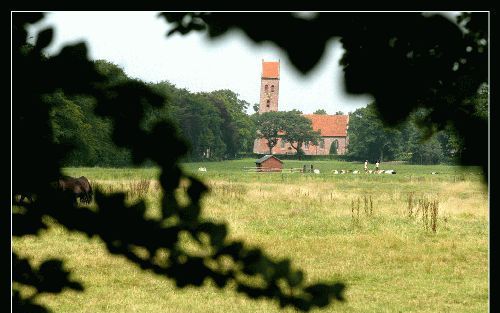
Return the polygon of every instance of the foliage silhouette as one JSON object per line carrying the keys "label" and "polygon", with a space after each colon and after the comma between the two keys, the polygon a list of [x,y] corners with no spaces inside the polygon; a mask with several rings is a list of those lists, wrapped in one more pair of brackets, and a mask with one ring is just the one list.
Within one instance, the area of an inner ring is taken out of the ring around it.
{"label": "foliage silhouette", "polygon": [[[40,32],[34,45],[26,45],[27,26],[43,18],[43,13],[12,13],[12,179],[13,202],[12,223],[14,236],[36,235],[48,226],[43,217],[49,216],[70,230],[101,238],[111,253],[123,255],[142,268],[175,280],[177,286],[201,286],[206,279],[211,279],[221,288],[234,281],[239,291],[252,298],[276,299],[282,307],[292,306],[302,310],[326,306],[333,300],[343,300],[343,283],[305,285],[302,272],[291,268],[289,260],[274,261],[260,250],[246,247],[243,242],[227,240],[226,225],[201,220],[200,199],[207,190],[203,183],[183,173],[176,162],[187,153],[188,147],[178,135],[174,126],[166,122],[160,122],[146,131],[139,126],[148,107],[160,107],[166,99],[138,81],[114,81],[99,73],[88,59],[85,45],[80,43],[64,47],[58,55],[45,57],[40,53],[52,40],[53,32],[50,28]],[[259,15],[259,23],[255,23],[255,14],[241,13],[193,13],[183,12],[161,14],[173,26],[169,33],[185,33],[207,29],[209,38],[215,38],[234,28],[240,29],[255,42],[272,41],[285,51],[293,64],[303,73],[309,72],[322,59],[328,39],[339,38],[345,50],[342,61],[346,91],[353,94],[369,93],[375,97],[377,108],[387,125],[397,125],[418,107],[426,108],[428,113],[421,117],[421,124],[431,130],[453,127],[465,146],[460,156],[463,164],[480,164],[487,179],[487,117],[478,113],[472,100],[478,89],[488,78],[488,13],[461,14],[458,19],[458,25],[437,14],[398,13],[320,13],[307,20],[290,13],[268,13]],[[119,146],[131,150],[135,165],[151,159],[161,167],[160,181],[163,191],[161,219],[149,219],[144,216],[146,208],[143,200],[126,206],[124,193],[107,195],[96,190],[95,200],[96,208],[74,206],[71,195],[58,192],[50,185],[61,176],[61,162],[74,148],[70,144],[54,143],[50,118],[50,103],[45,98],[60,91],[67,95],[85,95],[96,99],[95,113],[111,119],[114,125],[113,140]],[[82,285],[72,281],[61,260],[47,260],[37,269],[15,250],[12,265],[14,311],[47,312],[46,308],[36,304],[36,296],[45,292],[57,293],[66,288],[81,290]],[[200,255],[193,255],[183,250],[178,239],[182,232],[196,240],[205,253]],[[188,205],[180,205],[174,195],[181,179],[187,179],[190,184],[187,191],[190,201]],[[19,285],[33,286],[37,292],[31,297],[25,297],[18,290]],[[35,202],[18,202],[15,196],[24,193],[35,194]],[[249,285],[244,278],[249,276],[261,277],[264,282],[261,286]],[[231,267],[223,267],[220,259],[226,256],[232,259]],[[159,149],[166,141],[172,149],[167,153]],[[161,251],[169,251],[167,260],[157,258]],[[137,248],[144,248],[149,252],[147,256],[137,253]],[[295,34],[292,41],[287,34]]]}
{"label": "foliage silhouette", "polygon": [[[114,80],[96,70],[95,64],[88,59],[85,44],[80,43],[64,47],[58,55],[46,57],[40,53],[52,40],[52,29],[39,32],[35,45],[27,45],[27,26],[44,18],[42,13],[12,13],[12,68],[13,129],[12,156],[13,190],[12,224],[14,236],[37,235],[49,226],[44,218],[49,217],[70,231],[80,232],[90,237],[96,236],[104,242],[110,253],[122,255],[141,268],[174,280],[178,287],[201,286],[209,278],[221,289],[231,282],[235,283],[237,290],[251,298],[264,298],[276,300],[281,307],[291,306],[306,311],[314,307],[323,307],[335,300],[343,301],[344,283],[327,283],[305,284],[303,271],[293,269],[289,259],[273,260],[259,249],[247,247],[243,242],[228,240],[226,225],[202,220],[200,200],[208,190],[202,182],[183,173],[178,164],[178,159],[187,153],[188,147],[178,134],[175,127],[167,122],[158,122],[146,131],[140,126],[146,109],[161,106],[166,99],[139,81]],[[58,191],[53,184],[61,175],[61,161],[75,148],[71,145],[54,142],[50,118],[51,102],[46,98],[56,92],[93,97],[96,101],[95,114],[112,119],[114,127],[112,137],[117,146],[130,149],[134,163],[139,165],[148,160],[156,163],[160,168],[159,180],[162,188],[162,217],[154,219],[145,217],[146,206],[143,199],[127,206],[124,193],[105,194],[95,189],[95,207],[74,204],[72,193]],[[12,264],[13,290],[13,311],[47,312],[49,310],[35,303],[37,296],[45,292],[58,293],[65,289],[83,290],[83,285],[70,279],[70,273],[64,269],[62,260],[47,260],[37,269],[18,251],[14,251]],[[197,254],[186,251],[178,240],[182,234],[187,234],[198,244],[201,252]],[[174,195],[182,179],[188,181],[187,195],[190,201],[185,206],[179,203]],[[36,200],[32,202],[18,202],[16,194],[31,193]],[[34,287],[36,291],[30,298],[20,292],[22,285]],[[248,277],[259,277],[263,284],[255,285],[248,283]],[[169,142],[169,150],[159,149],[165,142]],[[145,256],[137,249],[144,249],[148,252]],[[232,261],[228,264],[222,261],[228,259]]]}
{"label": "foliage silhouette", "polygon": [[[405,13],[337,13],[319,13],[306,19],[291,13],[261,13],[257,22],[253,13],[213,13],[167,12],[160,15],[174,25],[167,35],[178,33],[185,34],[191,31],[206,30],[209,38],[216,38],[233,29],[239,29],[256,43],[271,41],[285,52],[294,66],[304,74],[313,69],[323,56],[327,42],[334,37],[340,39],[345,52],[339,63],[343,66],[345,90],[350,94],[372,94],[383,122],[390,127],[402,122],[417,108],[428,108],[426,116],[422,116],[420,125],[429,132],[452,128],[463,141],[464,149],[459,157],[463,165],[481,165],[486,181],[488,173],[488,119],[477,114],[472,101],[481,85],[488,82],[488,13],[463,13],[457,17],[456,23],[439,14]],[[294,34],[292,39],[288,34]]]}

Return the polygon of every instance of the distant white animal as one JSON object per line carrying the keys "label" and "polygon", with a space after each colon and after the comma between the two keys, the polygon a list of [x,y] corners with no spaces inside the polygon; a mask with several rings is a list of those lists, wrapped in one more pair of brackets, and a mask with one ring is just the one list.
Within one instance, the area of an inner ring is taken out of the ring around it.
{"label": "distant white animal", "polygon": [[394,170],[385,170],[385,172],[383,173],[388,174],[396,174],[396,171]]}
{"label": "distant white animal", "polygon": [[338,170],[334,170],[333,173],[335,174],[339,174],[339,171]]}
{"label": "distant white animal", "polygon": [[358,174],[360,172],[358,170],[354,170],[353,173],[354,174]]}
{"label": "distant white animal", "polygon": [[438,172],[433,172],[430,174],[434,175],[438,174]]}
{"label": "distant white animal", "polygon": [[320,174],[320,170],[318,169],[314,169],[314,173],[316,174]]}
{"label": "distant white animal", "polygon": [[202,172],[206,172],[207,171],[205,167],[200,167],[199,166],[198,171]]}
{"label": "distant white animal", "polygon": [[339,173],[344,174],[347,172],[345,170],[340,170],[342,171]]}

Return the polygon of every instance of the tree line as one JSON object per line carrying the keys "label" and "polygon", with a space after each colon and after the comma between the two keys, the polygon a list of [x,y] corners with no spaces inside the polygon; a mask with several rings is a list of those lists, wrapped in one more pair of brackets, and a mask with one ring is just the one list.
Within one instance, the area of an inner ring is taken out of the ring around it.
{"label": "tree line", "polygon": [[[384,127],[374,102],[364,107],[356,110],[350,114],[348,131],[349,141],[347,157],[352,160],[363,161],[367,159],[371,161],[379,160],[384,161],[394,160],[405,161],[415,164],[457,163],[466,149],[463,140],[459,137],[455,128],[451,124],[441,131],[425,118],[430,114],[427,109],[417,109],[406,120],[394,128]],[[487,122],[488,118],[488,85],[484,84],[479,89],[476,96],[469,98],[475,109],[473,114],[478,118]]]}
{"label": "tree line", "polygon": [[[163,105],[157,108],[145,107],[143,128],[147,130],[158,121],[167,120],[176,126],[180,136],[186,139],[190,146],[185,160],[189,161],[233,159],[253,153],[253,143],[256,138],[264,138],[268,140],[268,145],[270,152],[280,139],[290,143],[298,158],[303,155],[302,144],[318,144],[321,135],[313,130],[311,121],[304,117],[299,110],[246,114],[250,105],[247,101],[240,99],[236,93],[228,89],[209,92],[193,92],[177,87],[169,82],[147,83],[139,81],[147,86],[166,99]],[[456,161],[464,150],[463,143],[451,127],[438,131],[425,123],[425,117],[429,114],[423,109],[417,110],[404,122],[394,128],[386,128],[379,116],[375,102],[350,113],[348,133],[349,139],[347,158],[355,161],[396,160],[406,161],[416,164],[433,164]],[[111,120],[94,114],[95,99],[88,97],[76,95],[69,96],[60,91],[46,96],[48,102],[53,103],[50,118],[55,143],[74,147],[62,163],[67,166],[100,166],[123,167],[132,165],[132,157],[129,150],[116,146],[111,137],[113,126]],[[114,64],[104,60],[94,61],[97,70],[111,78],[110,82],[138,81],[127,76],[123,69]],[[488,86],[483,84],[475,97],[470,100],[476,107],[476,114],[486,120],[488,116]],[[314,114],[326,114],[325,109],[318,109]],[[158,148],[163,149],[172,143],[164,142]],[[334,114],[344,114],[340,110]]]}
{"label": "tree line", "polygon": [[[184,89],[178,88],[166,81],[155,83],[140,82],[166,99],[160,108],[146,107],[143,112],[145,116],[142,128],[148,131],[157,121],[167,120],[176,126],[180,136],[184,137],[190,145],[189,152],[184,159],[194,161],[203,159],[212,160],[231,159],[237,157],[239,153],[252,153],[255,128],[254,120],[246,113],[249,103],[239,98],[237,94],[230,90],[222,90],[194,93]],[[117,147],[112,138],[113,124],[109,118],[101,117],[94,114],[95,99],[79,95],[66,96],[61,90],[48,96],[46,100],[52,104],[51,116],[51,123],[55,143],[63,145],[70,145],[74,148],[66,157],[63,163],[67,166],[132,166],[132,156],[127,149]],[[114,64],[103,60],[99,60],[94,62],[98,71],[110,78],[111,83],[131,81],[139,81],[127,76],[121,68]],[[157,148],[163,149],[172,143],[166,141]]]}

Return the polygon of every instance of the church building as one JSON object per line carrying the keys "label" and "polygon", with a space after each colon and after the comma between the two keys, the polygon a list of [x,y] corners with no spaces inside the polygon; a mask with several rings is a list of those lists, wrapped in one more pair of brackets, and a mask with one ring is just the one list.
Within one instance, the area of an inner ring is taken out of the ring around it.
{"label": "church building", "polygon": [[[309,143],[304,143],[302,149],[306,155],[320,155],[337,154],[341,155],[347,153],[348,137],[347,133],[349,120],[349,115],[332,115],[304,114],[305,117],[311,120],[313,129],[321,133],[321,139],[318,145],[313,145]],[[279,88],[280,74],[280,62],[266,62],[262,60],[262,68],[260,94],[259,114],[272,111],[278,111]],[[296,154],[295,149],[291,147],[289,143],[285,142],[280,139],[276,146],[272,150],[272,154]],[[255,139],[253,152],[260,154],[269,154],[269,149],[266,139]]]}

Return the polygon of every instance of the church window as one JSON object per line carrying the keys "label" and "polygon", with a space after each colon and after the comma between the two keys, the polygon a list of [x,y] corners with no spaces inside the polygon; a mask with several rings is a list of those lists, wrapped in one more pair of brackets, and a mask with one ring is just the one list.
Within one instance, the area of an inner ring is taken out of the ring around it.
{"label": "church window", "polygon": [[265,92],[269,91],[268,90],[268,85],[266,83],[265,88]]}
{"label": "church window", "polygon": [[271,85],[271,92],[274,92],[274,85]]}
{"label": "church window", "polygon": [[267,100],[266,107],[268,107],[269,109],[270,105],[270,100]]}

